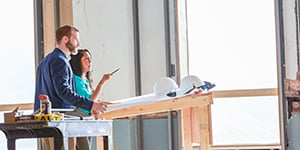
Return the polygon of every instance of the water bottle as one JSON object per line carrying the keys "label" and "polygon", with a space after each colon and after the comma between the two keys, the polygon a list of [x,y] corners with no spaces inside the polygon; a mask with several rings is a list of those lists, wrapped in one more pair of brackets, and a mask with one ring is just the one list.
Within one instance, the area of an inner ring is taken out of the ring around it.
{"label": "water bottle", "polygon": [[40,102],[41,100],[40,105],[40,112],[43,114],[51,114],[51,103],[47,95],[41,94],[39,96]]}

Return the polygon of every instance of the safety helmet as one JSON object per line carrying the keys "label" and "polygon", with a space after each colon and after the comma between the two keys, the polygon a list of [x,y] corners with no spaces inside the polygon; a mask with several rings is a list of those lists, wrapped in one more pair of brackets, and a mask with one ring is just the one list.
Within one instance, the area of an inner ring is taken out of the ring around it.
{"label": "safety helmet", "polygon": [[181,80],[180,91],[180,95],[183,95],[191,93],[192,91],[197,89],[198,87],[198,89],[205,85],[205,83],[198,77],[194,75],[190,75],[185,77]]}
{"label": "safety helmet", "polygon": [[164,96],[175,97],[176,95],[176,90],[178,89],[178,85],[177,84],[172,78],[168,77],[164,77],[159,79],[154,83],[153,89],[153,93],[157,96]]}

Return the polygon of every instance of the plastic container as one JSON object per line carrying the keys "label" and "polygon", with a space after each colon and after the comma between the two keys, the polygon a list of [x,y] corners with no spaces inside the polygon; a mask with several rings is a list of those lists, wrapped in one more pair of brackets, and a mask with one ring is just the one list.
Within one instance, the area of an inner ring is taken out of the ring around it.
{"label": "plastic container", "polygon": [[39,96],[40,102],[41,100],[40,105],[40,113],[43,114],[51,114],[51,103],[48,96],[43,94],[40,94]]}

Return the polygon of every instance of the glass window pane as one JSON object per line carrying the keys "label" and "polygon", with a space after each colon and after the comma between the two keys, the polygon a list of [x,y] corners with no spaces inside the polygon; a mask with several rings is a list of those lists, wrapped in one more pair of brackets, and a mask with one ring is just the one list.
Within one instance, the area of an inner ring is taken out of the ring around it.
{"label": "glass window pane", "polygon": [[[202,80],[212,82],[217,85],[213,90],[255,89],[266,88],[277,88],[277,73],[276,50],[274,1],[268,1],[250,0],[246,1],[236,0],[217,0],[213,1],[207,0],[187,0],[188,26],[189,58],[189,74],[198,75]],[[279,144],[279,138],[278,96],[266,96],[264,97],[215,98],[212,107],[213,137],[213,145],[240,144]]]}
{"label": "glass window pane", "polygon": [[[1,93],[0,96],[0,104],[27,103],[33,103],[35,82],[34,45],[34,20],[33,1],[16,0],[12,1],[4,1],[0,6],[0,17],[2,21],[0,25],[0,29],[1,37],[0,35],[1,46],[0,53],[1,51],[0,67],[2,71],[0,82],[2,85],[0,88]],[[26,140],[17,140],[16,145],[16,149],[31,150],[36,148],[36,139],[28,139]],[[6,139],[4,134],[0,130],[0,147],[6,149]],[[3,113],[4,112],[0,112],[0,122],[4,122]],[[27,113],[31,113],[33,111],[27,111]]]}
{"label": "glass window pane", "polygon": [[34,44],[34,25],[33,4],[34,3],[22,0],[17,0],[15,1],[5,1],[0,7],[0,17],[3,21],[0,25],[0,29],[1,37],[0,35],[1,46],[0,53],[1,51],[0,67],[2,71],[0,82],[2,85],[0,88],[1,93],[0,98],[0,104],[23,103],[32,103],[33,99],[35,83]]}
{"label": "glass window pane", "polygon": [[222,98],[214,99],[214,103],[212,106],[212,116],[213,138],[213,145],[239,144],[276,144],[280,143],[279,133],[278,100],[278,96],[269,96],[267,97],[254,97],[232,98]]}
{"label": "glass window pane", "polygon": [[215,90],[244,89],[269,88],[277,88],[276,51],[274,7],[273,1],[250,0],[246,1],[234,0],[216,0],[212,1],[208,0],[188,0],[187,6],[188,16],[189,54],[189,66],[190,74],[198,75],[203,80],[207,80],[216,83]]}

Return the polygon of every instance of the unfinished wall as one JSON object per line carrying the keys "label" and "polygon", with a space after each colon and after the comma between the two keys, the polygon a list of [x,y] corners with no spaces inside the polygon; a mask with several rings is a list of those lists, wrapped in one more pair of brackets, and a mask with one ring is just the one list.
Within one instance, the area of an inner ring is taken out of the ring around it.
{"label": "unfinished wall", "polygon": [[104,74],[112,72],[115,68],[121,68],[105,85],[100,97],[101,100],[115,100],[135,96],[134,69],[133,39],[132,8],[131,0],[114,0],[110,1],[100,0],[89,0],[89,1],[73,0],[73,7],[74,25],[80,29],[81,48],[87,48],[91,50],[93,59],[94,81],[99,82]]}
{"label": "unfinished wall", "polygon": [[[135,84],[134,43],[133,16],[133,11],[132,0],[114,0],[110,1],[100,0],[91,0],[87,1],[73,0],[73,21],[75,26],[80,29],[81,48],[89,48],[92,52],[94,73],[95,79],[98,83],[104,73],[109,73],[117,68],[121,68],[104,87],[100,97],[105,100],[116,100],[136,96],[135,89]],[[166,47],[166,36],[165,38],[166,27],[164,1],[160,0],[138,0],[138,20],[139,31],[141,82],[141,91],[142,95],[152,93],[154,84],[159,78],[167,76]],[[171,63],[176,64],[176,44],[174,18],[175,2],[170,0],[169,12],[170,16],[170,36],[171,34],[170,48],[172,52]]]}

